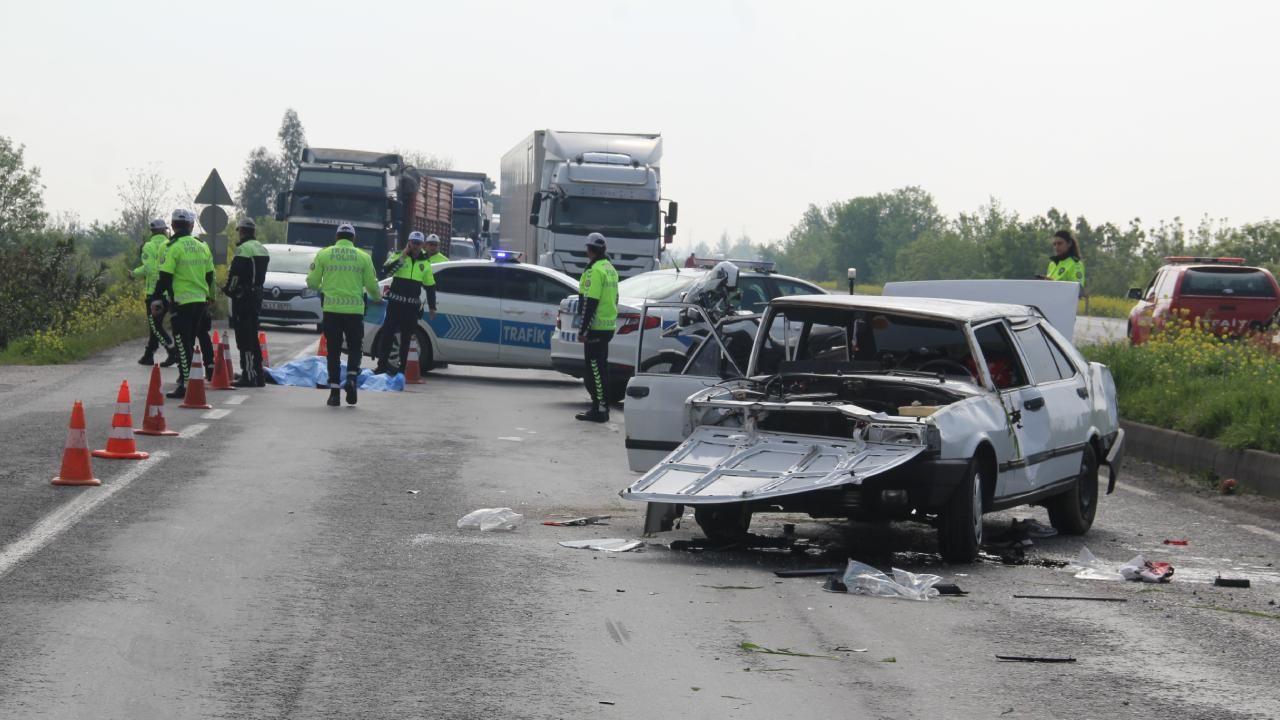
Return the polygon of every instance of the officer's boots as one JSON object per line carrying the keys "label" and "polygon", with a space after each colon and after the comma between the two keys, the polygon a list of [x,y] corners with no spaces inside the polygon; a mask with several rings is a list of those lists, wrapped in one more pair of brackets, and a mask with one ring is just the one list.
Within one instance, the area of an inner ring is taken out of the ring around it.
{"label": "officer's boots", "polygon": [[186,390],[184,383],[180,381],[175,389],[166,394],[166,397],[173,399],[184,399]]}
{"label": "officer's boots", "polygon": [[341,403],[341,389],[338,387],[332,387],[331,385],[329,397],[326,404],[331,407],[338,407]]}
{"label": "officer's boots", "polygon": [[159,365],[166,368],[175,365],[178,361],[178,354],[174,346],[166,347],[166,359]]}
{"label": "officer's boots", "polygon": [[355,405],[358,399],[357,394],[357,388],[358,376],[353,373],[349,373],[345,384],[346,394],[346,401],[348,405]]}
{"label": "officer's boots", "polygon": [[598,405],[593,403],[592,408],[586,412],[580,413],[575,416],[577,420],[591,422],[604,423],[609,421],[609,412],[606,405],[603,409]]}

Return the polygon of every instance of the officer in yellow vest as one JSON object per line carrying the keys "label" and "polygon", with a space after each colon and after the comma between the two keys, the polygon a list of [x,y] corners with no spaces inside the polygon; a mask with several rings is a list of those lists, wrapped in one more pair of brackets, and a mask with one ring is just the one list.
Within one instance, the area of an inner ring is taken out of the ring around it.
{"label": "officer in yellow vest", "polygon": [[[330,394],[326,404],[333,407],[340,405],[340,390],[345,387],[347,404],[354,405],[357,401],[357,386],[363,347],[363,322],[367,297],[380,304],[382,300],[372,260],[365,251],[354,246],[355,230],[351,224],[343,223],[337,227],[335,244],[317,253],[306,279],[307,287],[320,290],[323,300],[323,327],[329,350],[327,359]],[[347,353],[347,373],[345,382],[341,382],[341,352],[345,342]]]}
{"label": "officer in yellow vest", "polygon": [[440,251],[440,238],[435,234],[428,234],[425,239],[425,256],[432,265],[442,262],[446,262],[450,259]]}
{"label": "officer in yellow vest", "polygon": [[1045,275],[1037,276],[1041,279],[1076,282],[1083,288],[1085,284],[1085,267],[1082,259],[1077,241],[1069,230],[1058,230],[1052,238],[1053,253]]}
{"label": "officer in yellow vest", "polygon": [[141,265],[132,271],[133,277],[144,276],[145,288],[144,303],[146,307],[148,326],[148,339],[143,355],[137,362],[141,365],[154,365],[154,353],[161,345],[166,348],[166,359],[161,363],[161,367],[169,367],[176,363],[178,359],[174,341],[164,328],[163,315],[157,316],[151,311],[151,298],[155,291],[155,287],[159,277],[159,270],[169,239],[167,222],[161,218],[155,218],[149,222],[150,236],[141,249]]}
{"label": "officer in yellow vest", "polygon": [[614,335],[617,313],[619,276],[606,255],[606,241],[601,233],[590,233],[587,238],[586,249],[588,264],[580,279],[579,305],[581,314],[579,339],[584,345],[585,372],[584,380],[592,402],[591,410],[575,415],[578,420],[601,423],[609,421],[608,388],[608,346]]}
{"label": "officer in yellow vest", "polygon": [[206,367],[212,367],[212,349],[202,331],[208,324],[214,298],[214,266],[211,252],[206,244],[192,235],[195,219],[194,213],[186,209],[176,209],[170,218],[174,236],[165,250],[152,300],[153,311],[173,308],[173,327],[178,338],[177,345],[180,373],[178,386],[166,396],[177,399],[185,398],[185,387],[190,374],[193,346],[199,335]]}
{"label": "officer in yellow vest", "polygon": [[384,275],[389,276],[392,280],[385,299],[387,303],[383,324],[378,336],[378,346],[375,350],[377,365],[375,373],[392,373],[389,359],[393,338],[399,337],[399,372],[405,372],[411,340],[418,327],[418,321],[422,314],[422,293],[425,287],[430,320],[434,319],[436,312],[436,290],[434,277],[424,244],[425,239],[422,232],[414,231],[409,234],[406,249],[389,257],[384,266]]}

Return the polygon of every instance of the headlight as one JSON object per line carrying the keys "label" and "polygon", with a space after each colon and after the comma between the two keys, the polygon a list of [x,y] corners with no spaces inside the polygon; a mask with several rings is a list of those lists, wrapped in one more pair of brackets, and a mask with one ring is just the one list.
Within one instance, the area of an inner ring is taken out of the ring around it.
{"label": "headlight", "polygon": [[303,290],[300,296],[301,298],[305,299],[317,297],[319,294],[319,290],[308,288]]}
{"label": "headlight", "polygon": [[872,443],[894,445],[921,446],[927,445],[927,439],[924,426],[880,425],[870,425],[866,431],[866,441]]}

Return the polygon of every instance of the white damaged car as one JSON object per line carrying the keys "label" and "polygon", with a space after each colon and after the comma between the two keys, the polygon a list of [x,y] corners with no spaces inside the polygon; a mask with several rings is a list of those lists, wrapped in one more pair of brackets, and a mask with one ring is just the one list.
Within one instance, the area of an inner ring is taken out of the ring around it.
{"label": "white damaged car", "polygon": [[[688,363],[665,374],[638,374],[628,383],[626,438],[630,466],[644,475],[620,495],[625,499],[650,503],[646,531],[670,529],[670,520],[691,504],[700,527],[713,542],[732,542],[746,535],[753,511],[805,512],[815,517],[925,521],[936,525],[941,553],[950,562],[974,561],[983,540],[983,513],[1029,504],[1045,505],[1055,528],[1068,535],[1088,532],[1099,504],[1099,466],[1108,465],[1110,494],[1122,461],[1124,434],[1118,423],[1115,385],[1106,366],[1089,362],[1034,306],[913,297],[797,296],[775,299],[761,317],[749,359],[733,358],[713,333],[691,351]],[[1075,291],[1074,284],[1046,282],[1038,286],[1044,298]]]}

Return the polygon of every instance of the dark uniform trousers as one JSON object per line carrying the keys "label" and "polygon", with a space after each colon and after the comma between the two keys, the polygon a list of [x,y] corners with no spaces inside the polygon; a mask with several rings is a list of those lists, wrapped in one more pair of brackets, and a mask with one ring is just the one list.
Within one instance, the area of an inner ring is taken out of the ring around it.
{"label": "dark uniform trousers", "polygon": [[240,356],[240,366],[244,372],[251,370],[254,377],[262,374],[262,358],[261,345],[259,340],[261,292],[247,289],[242,296],[232,300],[232,319],[237,349]]}
{"label": "dark uniform trousers", "polygon": [[174,331],[177,336],[177,344],[181,382],[185,383],[190,377],[194,345],[198,341],[201,349],[203,365],[205,369],[205,380],[209,379],[212,366],[213,350],[210,334],[212,321],[207,311],[207,303],[197,302],[177,306],[172,317]]}
{"label": "dark uniform trousers", "polygon": [[584,358],[586,365],[584,376],[584,381],[594,404],[601,408],[607,408],[608,404],[607,396],[608,380],[608,346],[615,333],[611,330],[588,330],[586,334],[584,345]]}
{"label": "dark uniform trousers", "polygon": [[377,352],[379,365],[386,365],[390,352],[393,336],[399,336],[399,371],[405,372],[409,354],[411,340],[417,327],[418,320],[421,316],[421,306],[416,304],[387,301],[386,314],[383,324],[383,330],[380,335],[381,345]]}
{"label": "dark uniform trousers", "polygon": [[330,388],[340,387],[344,380],[341,376],[341,351],[345,344],[347,351],[347,376],[359,375],[361,357],[363,349],[364,319],[363,314],[353,314],[325,312],[323,316],[324,333],[328,348],[327,365]]}

